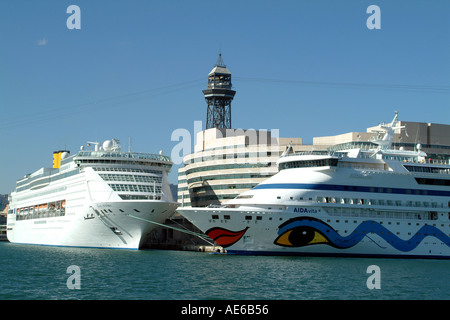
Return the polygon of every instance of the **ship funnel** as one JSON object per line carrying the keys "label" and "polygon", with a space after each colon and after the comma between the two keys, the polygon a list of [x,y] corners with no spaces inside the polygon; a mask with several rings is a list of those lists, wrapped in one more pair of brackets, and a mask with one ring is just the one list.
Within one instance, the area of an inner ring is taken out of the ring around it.
{"label": "ship funnel", "polygon": [[53,152],[53,168],[60,168],[61,162],[61,161],[69,156],[70,152],[66,150],[59,150],[61,151],[57,151]]}

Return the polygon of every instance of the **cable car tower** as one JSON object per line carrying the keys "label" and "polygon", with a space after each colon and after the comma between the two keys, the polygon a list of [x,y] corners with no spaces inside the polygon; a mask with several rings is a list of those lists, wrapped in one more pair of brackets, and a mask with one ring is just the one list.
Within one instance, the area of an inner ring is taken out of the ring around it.
{"label": "cable car tower", "polygon": [[236,91],[232,90],[231,73],[226,67],[223,61],[220,52],[218,59],[214,67],[208,75],[208,89],[204,90],[203,91],[207,105],[207,110],[206,129],[215,128],[226,128],[231,129],[231,102],[233,99]]}

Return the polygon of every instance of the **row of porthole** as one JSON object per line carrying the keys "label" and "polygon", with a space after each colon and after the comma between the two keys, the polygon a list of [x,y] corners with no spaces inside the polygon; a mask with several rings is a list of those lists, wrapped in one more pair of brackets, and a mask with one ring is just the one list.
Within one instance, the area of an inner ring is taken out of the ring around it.
{"label": "row of porthole", "polygon": [[[103,209],[99,211],[104,214],[108,214],[108,210],[110,214],[111,213],[112,213],[114,212],[110,209]],[[139,213],[141,212],[137,209],[132,209],[136,212]],[[123,213],[125,212],[125,211],[121,209],[118,210]],[[156,210],[154,209],[153,208],[151,212],[153,213]]]}
{"label": "row of porthole", "polygon": [[[429,224],[435,227],[438,225],[435,223],[431,224]],[[397,221],[396,224],[396,225],[400,225],[402,223]],[[386,223],[390,225],[393,223],[390,221],[389,221]],[[344,220],[344,223],[349,223],[349,221],[348,220]],[[421,223],[416,223],[416,226],[420,226],[421,225]],[[445,227],[445,224],[441,223],[443,224],[440,224],[441,227]],[[331,219],[327,219],[327,222],[330,223],[331,221]],[[340,220],[335,220],[336,223],[340,223]],[[423,225],[430,225],[427,223],[422,223],[422,226]],[[353,223],[358,223],[358,221],[356,220],[354,220]],[[410,222],[406,223],[409,225],[412,225],[412,223]],[[383,221],[378,222],[381,224],[383,224]],[[450,227],[450,223],[448,226]],[[360,220],[359,222],[361,222]]]}

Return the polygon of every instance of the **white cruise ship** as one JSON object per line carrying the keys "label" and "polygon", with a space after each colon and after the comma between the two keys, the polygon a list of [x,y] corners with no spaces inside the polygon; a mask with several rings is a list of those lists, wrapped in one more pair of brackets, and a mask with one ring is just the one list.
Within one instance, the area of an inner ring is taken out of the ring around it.
{"label": "white cruise ship", "polygon": [[429,159],[419,146],[418,151],[392,150],[391,146],[395,130],[401,130],[397,125],[397,113],[390,124],[380,125],[380,136],[369,143],[355,142],[351,148],[339,150],[338,144],[334,151],[292,155],[281,157],[278,162],[279,172],[250,190],[241,194],[221,207],[195,208],[179,208],[178,211],[229,253],[249,254],[344,256],[439,258],[450,259],[450,166],[448,161]]}
{"label": "white cruise ship", "polygon": [[172,163],[169,157],[161,154],[153,154],[129,152],[121,152],[118,140],[106,140],[102,145],[93,142],[94,150],[84,150],[84,146],[77,154],[71,156],[65,151],[54,152],[53,168],[43,168],[18,180],[15,191],[11,193],[7,221],[7,236],[9,241],[14,243],[62,246],[137,249],[141,247],[148,234],[168,217],[172,215],[178,205],[173,201],[168,181],[168,176]]}

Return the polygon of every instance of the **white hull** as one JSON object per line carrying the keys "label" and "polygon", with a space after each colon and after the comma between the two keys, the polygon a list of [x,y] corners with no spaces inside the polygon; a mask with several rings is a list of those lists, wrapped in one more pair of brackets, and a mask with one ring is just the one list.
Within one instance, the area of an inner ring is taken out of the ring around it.
{"label": "white hull", "polygon": [[440,159],[432,160],[422,151],[390,150],[395,129],[403,128],[396,126],[397,114],[391,124],[379,126],[386,132],[383,137],[372,140],[378,147],[360,143],[337,145],[334,151],[290,155],[279,158],[279,172],[250,190],[243,193],[219,208],[178,208],[179,212],[229,252],[249,254],[363,256],[438,258],[450,258],[450,161]]}
{"label": "white hull", "polygon": [[149,233],[173,214],[178,205],[172,198],[167,177],[172,164],[169,158],[163,155],[136,153],[122,153],[116,143],[114,151],[105,141],[105,150],[81,151],[75,155],[61,159],[56,168],[43,168],[18,180],[16,190],[12,192],[7,221],[7,236],[9,241],[16,243],[61,246],[108,248],[139,249]]}
{"label": "white hull", "polygon": [[[287,210],[266,210],[253,207],[236,209],[228,208],[197,208],[187,209],[179,208],[178,211],[201,230],[226,249],[228,253],[264,255],[351,256],[430,258],[450,258],[450,229],[448,221],[429,223],[429,221],[402,219],[390,219],[388,223],[379,219],[369,217],[333,216],[329,215],[320,207],[294,206]],[[301,243],[290,243],[288,239],[289,231],[299,227],[298,232],[305,232],[305,241]]]}
{"label": "white hull", "polygon": [[[165,202],[147,200],[149,201],[127,201],[96,203],[92,203],[75,214],[69,216],[65,216],[35,219],[20,220],[8,225],[7,237],[9,241],[14,243],[59,246],[66,246],[125,249],[139,249],[149,233],[173,213],[178,204]],[[152,223],[147,221],[157,222]]]}

